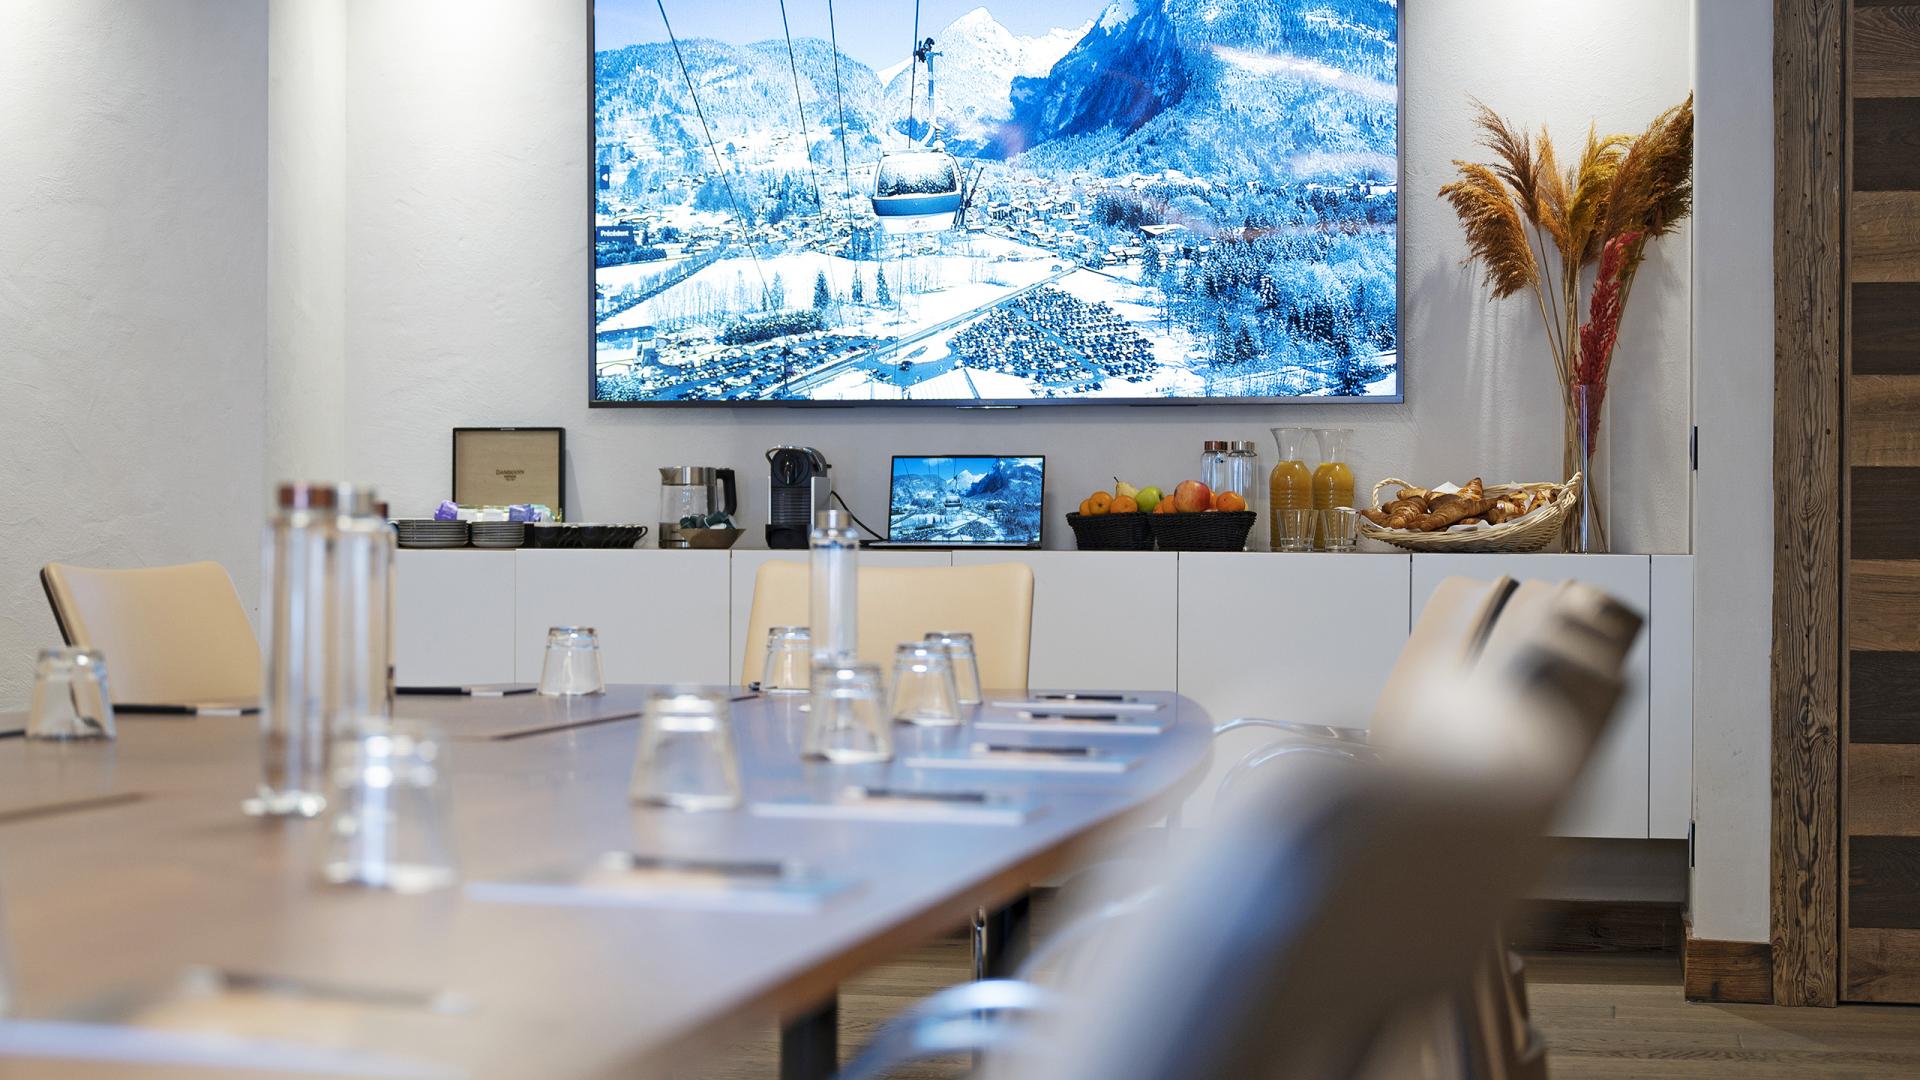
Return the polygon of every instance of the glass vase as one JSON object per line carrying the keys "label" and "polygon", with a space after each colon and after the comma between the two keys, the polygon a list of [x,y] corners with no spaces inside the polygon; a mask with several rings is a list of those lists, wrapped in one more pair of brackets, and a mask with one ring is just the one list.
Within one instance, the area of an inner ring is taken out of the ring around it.
{"label": "glass vase", "polygon": [[1605,511],[1607,471],[1601,421],[1601,388],[1584,384],[1574,384],[1569,389],[1569,436],[1566,466],[1569,477],[1577,471],[1581,481],[1577,499],[1565,525],[1565,547],[1570,553],[1601,554],[1610,551]]}

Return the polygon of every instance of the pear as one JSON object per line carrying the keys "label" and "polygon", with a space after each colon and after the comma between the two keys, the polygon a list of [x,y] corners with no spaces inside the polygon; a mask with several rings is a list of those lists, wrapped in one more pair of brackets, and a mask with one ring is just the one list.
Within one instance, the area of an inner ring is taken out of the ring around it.
{"label": "pear", "polygon": [[1116,497],[1122,497],[1137,498],[1138,490],[1134,485],[1121,481],[1116,476],[1114,493]]}

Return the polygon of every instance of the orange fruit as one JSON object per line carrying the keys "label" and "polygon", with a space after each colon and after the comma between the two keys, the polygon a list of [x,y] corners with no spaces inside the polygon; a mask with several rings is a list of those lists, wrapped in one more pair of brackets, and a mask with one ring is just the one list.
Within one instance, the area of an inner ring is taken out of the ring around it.
{"label": "orange fruit", "polygon": [[1153,512],[1157,514],[1168,514],[1177,513],[1178,509],[1175,504],[1173,499],[1169,498],[1162,498],[1157,504]]}
{"label": "orange fruit", "polygon": [[1214,493],[1212,500],[1212,509],[1222,511],[1242,511],[1248,508],[1245,498],[1236,492],[1228,490]]}
{"label": "orange fruit", "polygon": [[1079,505],[1078,509],[1078,513],[1083,516],[1087,516],[1091,513],[1089,500],[1083,499]]}
{"label": "orange fruit", "polygon": [[1107,514],[1111,508],[1112,496],[1106,491],[1097,491],[1088,497],[1088,514],[1096,516]]}
{"label": "orange fruit", "polygon": [[1111,501],[1109,513],[1131,513],[1138,512],[1139,508],[1136,499],[1130,496],[1120,496]]}

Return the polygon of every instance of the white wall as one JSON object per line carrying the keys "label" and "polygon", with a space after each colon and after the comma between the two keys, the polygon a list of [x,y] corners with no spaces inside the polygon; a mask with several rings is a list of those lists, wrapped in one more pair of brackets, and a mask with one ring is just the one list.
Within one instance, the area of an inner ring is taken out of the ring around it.
{"label": "white wall", "polygon": [[0,296],[0,582],[0,710],[25,706],[35,649],[59,642],[35,574],[47,560],[115,567],[216,558],[231,570],[244,597],[257,592],[266,302],[263,278],[266,226],[266,15],[264,6],[217,0],[15,2],[0,2]]}
{"label": "white wall", "polygon": [[345,239],[344,234],[346,102],[345,67],[346,7],[337,0],[269,0],[267,117],[268,365],[266,413],[270,431],[264,481],[339,478],[345,466]]}
{"label": "white wall", "polygon": [[1765,941],[1769,938],[1771,590],[1772,583],[1773,205],[1772,33],[1770,7],[1764,0],[1698,0],[1697,189],[1694,284],[1696,417],[1699,428],[1699,502],[1695,517],[1694,782],[1696,861],[1691,902],[1694,935],[1706,939]]}
{"label": "white wall", "polygon": [[[1561,465],[1558,393],[1536,310],[1524,298],[1490,305],[1463,257],[1459,226],[1434,193],[1449,178],[1451,158],[1474,154],[1467,96],[1476,94],[1520,123],[1547,123],[1567,142],[1582,137],[1591,118],[1605,130],[1636,130],[1690,89],[1690,5],[1663,0],[1544,5],[1534,0],[1455,0],[1407,4],[1405,241],[1408,304],[1404,340],[1410,403],[1404,406],[1114,408],[1058,407],[989,414],[946,410],[590,410],[586,407],[588,78],[583,0],[420,0],[350,5],[347,57],[346,221],[348,458],[353,475],[392,490],[398,511],[420,513],[447,495],[451,426],[550,423],[568,428],[572,517],[652,522],[659,465],[732,464],[755,492],[745,517],[756,542],[764,514],[764,448],[781,442],[813,443],[827,454],[842,492],[869,523],[882,517],[887,456],[892,452],[1026,450],[1050,455],[1049,546],[1072,546],[1060,515],[1114,475],[1163,485],[1194,474],[1205,437],[1260,437],[1275,423],[1358,427],[1353,461],[1363,484],[1393,473],[1429,481],[1555,477]],[[1689,247],[1684,234],[1659,243],[1634,295],[1609,399],[1618,549],[1673,552],[1688,549]]]}

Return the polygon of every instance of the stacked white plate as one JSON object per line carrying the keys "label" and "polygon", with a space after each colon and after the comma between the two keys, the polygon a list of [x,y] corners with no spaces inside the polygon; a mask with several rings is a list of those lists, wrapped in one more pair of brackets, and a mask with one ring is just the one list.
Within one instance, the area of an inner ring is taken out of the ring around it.
{"label": "stacked white plate", "polygon": [[469,539],[469,524],[463,521],[442,521],[431,519],[403,519],[395,521],[398,537],[399,546],[407,548],[455,548],[467,546]]}
{"label": "stacked white plate", "polygon": [[509,549],[522,547],[526,541],[526,524],[522,522],[494,522],[478,521],[470,524],[471,545],[477,548]]}

